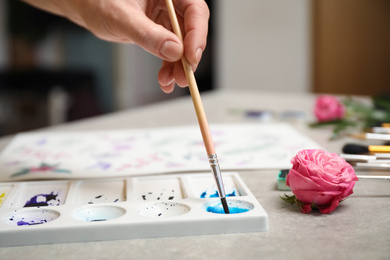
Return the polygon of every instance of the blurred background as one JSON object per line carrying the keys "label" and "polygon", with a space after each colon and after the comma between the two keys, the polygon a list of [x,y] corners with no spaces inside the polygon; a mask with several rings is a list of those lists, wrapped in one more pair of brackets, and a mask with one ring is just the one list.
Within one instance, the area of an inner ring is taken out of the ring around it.
{"label": "blurred background", "polygon": [[[217,89],[225,89],[304,92],[339,94],[368,95],[372,96],[390,93],[390,0],[245,0],[239,1],[207,0],[211,13],[208,45],[196,74],[197,81],[201,92]],[[187,89],[176,88],[173,94],[164,94],[158,86],[157,75],[161,61],[137,46],[104,42],[85,30],[62,18],[35,9],[17,0],[1,0],[0,5],[0,136],[141,106],[190,94]]]}

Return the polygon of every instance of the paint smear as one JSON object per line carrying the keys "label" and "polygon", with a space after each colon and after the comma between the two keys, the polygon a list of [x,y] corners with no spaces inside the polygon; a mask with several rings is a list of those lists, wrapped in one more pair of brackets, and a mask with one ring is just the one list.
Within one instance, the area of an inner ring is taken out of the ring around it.
{"label": "paint smear", "polygon": [[17,195],[12,203],[12,207],[36,207],[55,206],[59,206],[65,203],[65,200],[68,192],[69,182],[41,182],[25,183],[19,191],[18,189]]}
{"label": "paint smear", "polygon": [[[208,206],[206,209],[207,212],[215,213],[220,214],[225,214],[222,204],[221,203],[213,206]],[[229,207],[229,213],[232,214],[241,213],[249,211],[250,210],[246,208],[234,207]]]}
{"label": "paint smear", "polygon": [[12,185],[3,185],[5,186],[0,186],[0,208],[6,199],[9,192],[12,188]]}
{"label": "paint smear", "polygon": [[1,206],[6,197],[6,193],[4,192],[0,194],[0,206]]}
{"label": "paint smear", "polygon": [[[230,214],[235,214],[248,212],[254,208],[254,204],[245,201],[235,200],[230,200],[229,202],[228,200],[228,205]],[[222,204],[219,200],[217,201],[213,201],[207,202],[201,207],[206,211],[212,213],[221,214],[225,214]]]}
{"label": "paint smear", "polygon": [[28,226],[44,224],[52,221],[58,218],[60,215],[59,213],[53,210],[37,209],[33,210],[27,210],[29,211],[23,210],[19,211],[15,210],[16,211],[8,215],[4,218],[4,222],[9,225],[20,226]]}
{"label": "paint smear", "polygon": [[[200,198],[215,198],[220,197],[218,191],[214,191],[216,192],[210,194],[209,191],[204,191],[200,196]],[[235,191],[234,189],[231,193],[225,194],[226,197],[233,197],[237,196]]]}
{"label": "paint smear", "polygon": [[[219,197],[218,187],[217,186],[214,178],[210,177],[205,177],[192,177],[191,182],[192,188],[196,197],[201,198],[215,198]],[[236,182],[233,176],[225,175],[227,176],[223,176],[223,180],[225,192],[225,197],[232,197],[245,196],[243,190]]]}
{"label": "paint smear", "polygon": [[54,194],[54,192],[49,193],[51,194],[38,194],[34,196],[29,200],[25,203],[24,207],[30,207],[49,206],[59,206],[61,203],[60,199],[56,198],[58,197],[58,194]]}

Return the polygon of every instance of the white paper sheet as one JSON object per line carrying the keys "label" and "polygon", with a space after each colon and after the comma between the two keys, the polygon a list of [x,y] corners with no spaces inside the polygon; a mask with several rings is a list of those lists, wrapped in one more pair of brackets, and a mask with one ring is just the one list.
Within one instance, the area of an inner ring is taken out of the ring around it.
{"label": "white paper sheet", "polygon": [[[74,132],[58,133],[54,132],[24,133],[18,134],[2,153],[0,157],[0,181],[10,181],[34,179],[85,178],[114,177],[136,175],[196,171],[210,171],[206,153],[198,126],[182,126],[178,127],[143,129],[135,129],[112,131]],[[291,167],[290,160],[299,150],[321,148],[316,143],[299,133],[287,124],[279,123],[277,124],[219,124],[210,126],[221,170],[264,169],[278,169]]]}

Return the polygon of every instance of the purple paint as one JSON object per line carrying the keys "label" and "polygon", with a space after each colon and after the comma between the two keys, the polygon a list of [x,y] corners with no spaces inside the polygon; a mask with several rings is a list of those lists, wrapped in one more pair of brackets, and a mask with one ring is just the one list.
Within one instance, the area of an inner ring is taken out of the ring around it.
{"label": "purple paint", "polygon": [[33,221],[28,222],[21,220],[17,222],[18,227],[19,226],[34,225],[42,224],[47,223],[47,220],[43,219],[41,220],[39,221],[41,222],[37,222]]}
{"label": "purple paint", "polygon": [[34,196],[29,200],[25,203],[24,207],[30,207],[49,206],[56,206],[60,205],[60,201],[58,198],[57,200],[58,194],[54,194],[54,192],[49,193],[51,194],[38,194]]}
{"label": "purple paint", "polygon": [[111,166],[111,164],[109,163],[102,162],[98,162],[97,167],[102,169],[105,170],[109,169]]}

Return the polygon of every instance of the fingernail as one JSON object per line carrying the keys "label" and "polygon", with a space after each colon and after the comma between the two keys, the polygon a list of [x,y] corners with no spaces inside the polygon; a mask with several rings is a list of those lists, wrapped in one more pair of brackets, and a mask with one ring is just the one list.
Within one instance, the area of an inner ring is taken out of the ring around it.
{"label": "fingernail", "polygon": [[203,51],[201,48],[198,48],[196,52],[196,63],[199,63],[201,59]]}
{"label": "fingernail", "polygon": [[175,79],[173,77],[165,86],[172,85],[170,84],[174,83]]}
{"label": "fingernail", "polygon": [[180,59],[182,54],[180,49],[180,45],[177,43],[173,41],[165,41],[162,45],[160,49],[160,51],[161,55],[165,57],[168,61],[176,61]]}

